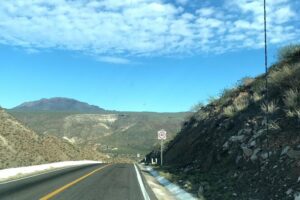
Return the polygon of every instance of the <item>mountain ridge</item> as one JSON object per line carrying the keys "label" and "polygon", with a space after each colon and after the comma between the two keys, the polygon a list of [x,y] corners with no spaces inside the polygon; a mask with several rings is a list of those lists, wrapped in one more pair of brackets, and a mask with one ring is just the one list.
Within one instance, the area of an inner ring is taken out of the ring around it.
{"label": "mountain ridge", "polygon": [[55,97],[51,98],[43,98],[39,100],[25,102],[9,110],[22,111],[50,111],[54,112],[57,111],[61,111],[68,112],[66,111],[79,112],[105,112],[105,110],[104,109],[97,106],[86,103],[75,99],[63,97]]}

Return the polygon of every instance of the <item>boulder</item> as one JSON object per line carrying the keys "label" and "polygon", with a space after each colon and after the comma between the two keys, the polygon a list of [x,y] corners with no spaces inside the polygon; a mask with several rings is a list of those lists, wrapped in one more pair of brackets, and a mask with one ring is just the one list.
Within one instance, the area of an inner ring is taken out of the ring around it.
{"label": "boulder", "polygon": [[300,158],[300,151],[293,150],[289,150],[287,153],[288,157],[294,159],[299,160]]}
{"label": "boulder", "polygon": [[281,156],[284,155],[286,155],[290,149],[289,145],[288,147],[287,145],[286,148],[285,146],[281,152]]}
{"label": "boulder", "polygon": [[224,143],[222,147],[223,147],[223,150],[228,150],[229,148],[229,142],[228,141]]}
{"label": "boulder", "polygon": [[229,141],[234,142],[239,142],[244,140],[245,136],[243,135],[239,135],[237,136],[231,136],[229,140]]}
{"label": "boulder", "polygon": [[244,154],[246,157],[250,157],[253,153],[254,152],[250,149],[246,147],[243,147],[242,149]]}
{"label": "boulder", "polygon": [[199,198],[201,199],[199,200],[203,200],[205,199],[204,197],[204,193],[210,189],[209,183],[207,182],[200,182],[199,189],[198,188],[198,193],[197,193]]}
{"label": "boulder", "polygon": [[249,147],[255,147],[256,145],[256,141],[254,140],[250,142]]}
{"label": "boulder", "polygon": [[257,160],[258,156],[257,157],[257,153],[261,151],[261,149],[260,148],[256,148],[253,152],[253,153],[250,158],[252,160],[250,161],[254,161],[253,162]]}
{"label": "boulder", "polygon": [[255,139],[261,136],[265,131],[265,129],[261,129],[259,130],[254,134],[253,138]]}

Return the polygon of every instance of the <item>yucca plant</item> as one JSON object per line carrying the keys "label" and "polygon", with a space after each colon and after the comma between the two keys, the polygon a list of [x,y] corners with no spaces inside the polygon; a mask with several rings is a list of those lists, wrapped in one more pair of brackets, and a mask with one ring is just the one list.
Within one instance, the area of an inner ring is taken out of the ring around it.
{"label": "yucca plant", "polygon": [[284,96],[284,100],[285,106],[289,108],[290,109],[295,109],[299,107],[300,105],[300,94],[299,90],[295,89],[290,89],[286,91]]}
{"label": "yucca plant", "polygon": [[271,114],[275,113],[279,108],[276,101],[272,101],[268,103],[265,102],[261,104],[261,109],[264,113],[268,113],[267,112]]}

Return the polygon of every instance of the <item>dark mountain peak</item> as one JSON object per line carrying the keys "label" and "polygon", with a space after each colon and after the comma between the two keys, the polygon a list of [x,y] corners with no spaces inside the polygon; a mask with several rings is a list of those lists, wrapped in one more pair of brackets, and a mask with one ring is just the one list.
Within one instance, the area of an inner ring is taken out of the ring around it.
{"label": "dark mountain peak", "polygon": [[52,98],[43,98],[39,100],[36,101],[26,102],[12,109],[16,110],[20,110],[25,111],[23,110],[30,111],[68,111],[73,112],[71,111],[78,112],[102,112],[105,110],[97,106],[91,105],[87,103],[79,101],[74,99],[61,97],[56,97]]}

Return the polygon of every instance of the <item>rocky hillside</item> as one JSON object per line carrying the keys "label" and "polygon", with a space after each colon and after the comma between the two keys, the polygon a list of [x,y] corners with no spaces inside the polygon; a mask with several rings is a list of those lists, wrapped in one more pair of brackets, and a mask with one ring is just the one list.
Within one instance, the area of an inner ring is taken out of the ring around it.
{"label": "rocky hillside", "polygon": [[44,163],[69,160],[81,160],[85,159],[96,160],[105,160],[107,157],[91,148],[87,147],[79,148],[64,140],[56,137],[45,134],[46,135],[40,135],[36,133],[27,127],[23,125],[13,117],[5,112],[3,109],[0,109],[0,169],[5,168],[21,166],[25,166]]}
{"label": "rocky hillside", "polygon": [[68,98],[57,97],[55,98],[46,99],[46,98],[38,100],[39,101],[26,102],[14,108],[13,109],[13,110],[24,111],[55,111],[66,112],[70,111],[75,112],[83,112],[88,113],[93,112],[91,113],[98,112],[102,112],[105,110],[96,106],[92,105],[72,99]]}
{"label": "rocky hillside", "polygon": [[[194,193],[198,193],[199,197],[211,200],[229,199],[244,200],[268,200],[272,199],[285,200],[300,198],[300,45],[286,47],[281,51],[278,62],[271,67],[268,75],[269,85],[269,98],[267,102],[264,76],[260,76],[254,79],[246,77],[236,88],[224,90],[218,99],[214,100],[196,112],[184,125],[174,140],[170,142],[165,152],[165,170],[172,174],[172,178]],[[270,132],[266,132],[266,112],[269,116],[268,126]],[[148,156],[158,156],[154,152]]]}

